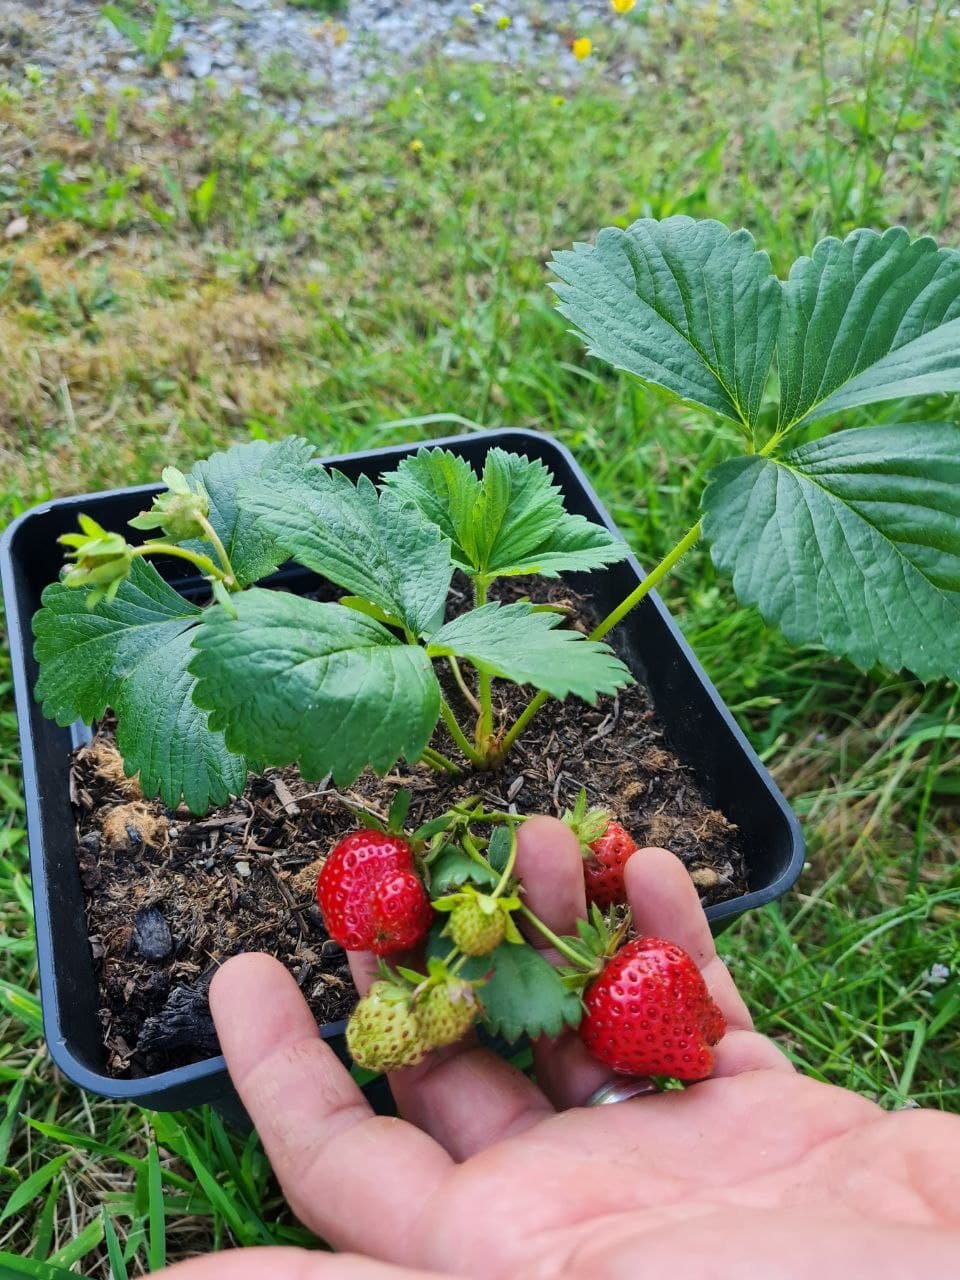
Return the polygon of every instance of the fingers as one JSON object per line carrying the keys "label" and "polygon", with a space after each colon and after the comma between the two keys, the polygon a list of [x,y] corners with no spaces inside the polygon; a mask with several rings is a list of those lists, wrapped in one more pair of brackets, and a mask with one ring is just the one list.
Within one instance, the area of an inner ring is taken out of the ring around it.
{"label": "fingers", "polygon": [[[586,917],[585,887],[579,843],[567,826],[554,818],[538,817],[523,824],[519,831],[516,871],[524,886],[524,900],[531,910],[556,934],[574,934],[576,919]],[[582,1105],[595,1090],[611,1079],[612,1072],[588,1054],[576,1031],[567,1031],[553,1041],[543,1037],[533,1046],[537,1083],[556,1107],[563,1108]],[[534,928],[527,930],[529,940],[555,963],[561,959]]]}
{"label": "fingers", "polygon": [[[400,1115],[432,1136],[456,1161],[462,1161],[504,1139],[526,1130],[555,1111],[543,1094],[525,1075],[490,1051],[480,1048],[473,1033],[456,1044],[429,1054],[419,1065],[388,1073],[390,1086]],[[365,992],[376,977],[376,959],[367,953],[347,953],[358,990]]]}
{"label": "fingers", "polygon": [[[524,885],[526,905],[556,934],[573,932],[577,918],[586,918],[586,905],[583,863],[578,841],[567,825],[552,817],[535,817],[521,825],[518,834],[516,873]],[[531,940],[538,946],[544,945],[542,935],[530,931]]]}
{"label": "fingers", "polygon": [[[663,937],[678,944],[691,955],[703,973],[707,986],[727,1021],[728,1033],[715,1049],[715,1076],[726,1076],[759,1069],[794,1070],[788,1059],[768,1039],[752,1032],[752,1018],[719,956],[696,890],[680,860],[665,850],[649,848],[636,851],[625,867],[625,882],[637,933]],[[516,867],[525,887],[527,904],[555,933],[574,933],[576,919],[586,915],[582,861],[577,841],[565,826],[553,819],[537,818],[523,825]],[[557,1108],[582,1105],[594,1091],[612,1078],[611,1070],[591,1057],[575,1032],[565,1033],[555,1041],[542,1040],[533,1048],[538,1083]]]}
{"label": "fingers", "polygon": [[713,1074],[717,1077],[764,1069],[794,1071],[791,1063],[771,1041],[753,1031],[752,1018],[729,972],[718,955],[712,935],[695,887],[681,861],[665,849],[647,848],[636,852],[626,864],[624,880],[637,933],[657,936],[676,943],[691,955],[700,969],[712,996],[726,1018],[728,1032],[714,1050],[716,1064]]}
{"label": "fingers", "polygon": [[772,1070],[793,1073],[796,1068],[774,1042],[754,1031],[730,1029],[714,1049],[715,1065],[712,1075],[716,1078],[735,1076],[751,1071]]}
{"label": "fingers", "polygon": [[291,974],[277,961],[262,954],[245,954],[229,960],[212,979],[209,1001],[232,1080],[258,1131],[283,1190],[299,1218],[337,1248],[361,1248],[367,1254],[401,1260],[413,1256],[413,1238],[421,1207],[451,1171],[450,1156],[427,1135],[402,1121],[375,1116],[348,1072],[319,1037],[316,1023]]}
{"label": "fingers", "polygon": [[183,1263],[160,1273],[157,1280],[262,1280],[266,1277],[270,1280],[441,1280],[437,1273],[409,1270],[355,1255],[335,1254],[290,1248],[252,1248],[223,1251]]}
{"label": "fingers", "polygon": [[702,972],[714,999],[721,1008],[729,1028],[752,1029],[752,1019],[727,970],[717,955],[713,938],[695,887],[681,861],[665,849],[647,848],[636,852],[626,864],[624,879],[637,933],[655,936],[677,944],[688,952]]}

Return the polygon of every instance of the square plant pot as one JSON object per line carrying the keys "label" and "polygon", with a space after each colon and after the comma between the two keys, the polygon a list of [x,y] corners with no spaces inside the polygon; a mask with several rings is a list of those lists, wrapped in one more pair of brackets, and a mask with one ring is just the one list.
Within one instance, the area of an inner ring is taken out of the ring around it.
{"label": "square plant pot", "polygon": [[[98,1018],[97,982],[87,932],[69,788],[71,752],[89,733],[81,724],[65,730],[43,717],[33,694],[38,671],[32,653],[31,621],[45,586],[56,579],[63,559],[56,538],[75,529],[78,513],[87,512],[108,529],[119,529],[148,504],[159,485],[61,499],[31,509],[9,526],[0,545],[0,567],[7,618],[22,755],[44,1028],[52,1059],[69,1079],[91,1092],[166,1111],[212,1102],[228,1115],[242,1116],[221,1056],[136,1079],[114,1079],[107,1074]],[[794,884],[802,866],[805,849],[797,820],[719,696],[656,593],[649,594],[611,637],[622,658],[649,691],[671,746],[709,801],[739,827],[748,873],[748,892],[709,907],[706,912],[715,933],[746,911],[776,899]],[[568,510],[616,530],[571,453],[547,435],[504,429],[428,442],[456,452],[478,468],[493,445],[543,461],[560,485]],[[635,588],[644,575],[634,557],[599,571],[565,576],[575,590],[588,590],[604,614]],[[375,480],[421,446],[413,444],[326,459],[355,481],[363,474]],[[160,563],[168,580],[187,596],[205,587],[189,567],[168,560]],[[280,571],[276,578],[290,589],[302,589],[317,580],[302,570]],[[321,1027],[322,1036],[346,1059],[343,1021]],[[388,1105],[382,1085],[374,1103]]]}

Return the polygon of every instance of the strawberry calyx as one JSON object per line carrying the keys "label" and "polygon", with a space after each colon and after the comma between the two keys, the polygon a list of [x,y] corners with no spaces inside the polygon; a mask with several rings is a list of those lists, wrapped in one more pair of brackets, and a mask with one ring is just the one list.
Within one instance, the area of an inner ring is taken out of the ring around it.
{"label": "strawberry calyx", "polygon": [[572,809],[566,809],[561,816],[561,821],[569,827],[578,840],[582,857],[586,860],[594,859],[595,855],[590,846],[603,835],[612,818],[609,810],[600,807],[588,808],[585,788],[581,788]]}
{"label": "strawberry calyx", "polygon": [[617,952],[629,931],[632,921],[631,912],[627,910],[614,919],[608,919],[594,902],[589,909],[589,919],[576,921],[577,937],[564,937],[564,942],[575,957],[575,963],[561,969],[561,975],[565,983],[573,990],[582,991],[597,977],[601,974],[607,963]]}

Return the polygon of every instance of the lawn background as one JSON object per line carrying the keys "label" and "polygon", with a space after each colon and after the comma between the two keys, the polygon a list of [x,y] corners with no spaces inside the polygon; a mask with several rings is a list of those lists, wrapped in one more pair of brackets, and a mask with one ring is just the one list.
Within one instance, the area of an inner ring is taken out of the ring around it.
{"label": "lawn background", "polygon": [[[148,113],[135,96],[91,97],[28,66],[0,87],[0,230],[25,215],[27,233],[0,244],[0,524],[48,496],[146,481],[234,440],[302,433],[329,454],[491,425],[548,430],[572,448],[641,560],[654,563],[691,523],[706,472],[732,445],[728,427],[669,405],[586,357],[552,309],[544,263],[550,252],[613,222],[683,213],[749,227],[781,272],[822,235],[895,223],[956,243],[960,136],[960,40],[947,5],[745,3],[721,6],[677,2],[666,16],[635,13],[587,28],[595,47],[576,89],[563,89],[550,66],[456,67],[425,59],[402,80],[384,86],[385,103],[369,120],[311,132],[199,92],[197,105]],[[916,1103],[960,1111],[960,874],[957,869],[960,719],[957,688],[871,673],[789,645],[735,600],[702,548],[692,551],[661,590],[711,676],[802,818],[810,859],[796,891],[726,933],[720,946],[760,1023],[807,1072],[895,1106]],[[212,1247],[308,1239],[283,1206],[256,1140],[235,1137],[209,1112],[164,1117],[83,1096],[53,1071],[40,1036],[15,723],[5,654],[0,663],[0,1275],[125,1277]],[[955,398],[852,414],[845,422],[957,417]]]}

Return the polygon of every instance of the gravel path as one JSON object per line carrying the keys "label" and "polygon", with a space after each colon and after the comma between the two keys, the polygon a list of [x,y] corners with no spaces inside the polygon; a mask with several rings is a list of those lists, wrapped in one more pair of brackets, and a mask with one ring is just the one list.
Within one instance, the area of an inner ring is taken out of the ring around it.
{"label": "gravel path", "polygon": [[[198,83],[208,82],[224,95],[237,91],[254,102],[267,101],[292,122],[323,124],[346,115],[361,113],[379,95],[378,80],[387,73],[431,53],[453,60],[502,61],[508,58],[549,63],[557,69],[561,86],[586,73],[568,49],[573,35],[597,25],[624,23],[612,13],[609,0],[519,0],[488,4],[483,15],[475,15],[468,0],[352,0],[343,12],[330,16],[275,0],[174,0],[168,5],[176,20],[171,43],[182,47],[182,56],[153,76],[129,41],[104,19],[95,0],[0,0],[0,77],[15,80],[27,64],[76,79],[78,92],[139,90],[151,105],[166,96],[189,101]],[[504,13],[512,17],[509,33],[498,30],[495,20]],[[619,66],[616,77],[630,87],[631,77]]]}

